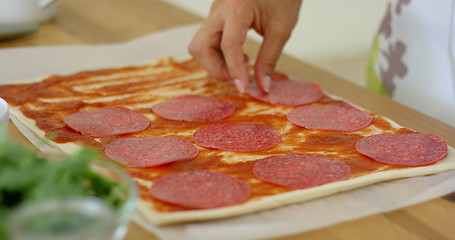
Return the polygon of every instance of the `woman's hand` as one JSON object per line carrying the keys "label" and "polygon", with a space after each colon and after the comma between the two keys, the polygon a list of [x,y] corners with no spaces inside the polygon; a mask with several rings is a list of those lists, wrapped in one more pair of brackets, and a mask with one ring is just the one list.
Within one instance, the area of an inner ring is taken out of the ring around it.
{"label": "woman's hand", "polygon": [[212,5],[209,15],[205,22],[194,37],[189,47],[190,52],[209,72],[213,76],[222,79],[233,79],[240,92],[244,92],[248,84],[248,76],[245,64],[245,55],[243,51],[243,45],[247,36],[247,31],[251,28],[263,36],[263,41],[261,47],[257,56],[254,68],[255,72],[255,80],[259,88],[263,91],[268,92],[271,80],[270,76],[273,72],[277,61],[285,44],[289,38],[298,18],[300,7],[302,0],[216,0]]}

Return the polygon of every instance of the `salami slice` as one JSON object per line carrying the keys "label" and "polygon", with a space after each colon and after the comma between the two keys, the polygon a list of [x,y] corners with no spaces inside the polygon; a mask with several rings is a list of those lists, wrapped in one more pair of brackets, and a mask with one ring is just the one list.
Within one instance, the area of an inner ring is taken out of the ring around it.
{"label": "salami slice", "polygon": [[75,131],[79,132],[84,135],[88,135],[94,137],[103,137],[113,135],[120,135],[138,132],[146,129],[150,124],[150,120],[145,116],[140,113],[125,107],[115,106],[117,107],[110,107],[82,112],[72,114],[64,118],[63,121],[66,125]]}
{"label": "salami slice", "polygon": [[253,171],[254,175],[259,179],[266,182],[289,188],[298,189],[303,189],[338,181],[344,180],[349,178],[351,174],[351,170],[349,166],[342,161],[318,155],[304,154],[289,154],[287,155],[278,155],[267,157],[258,161],[254,166]]}
{"label": "salami slice", "polygon": [[188,160],[192,160],[198,155],[199,151],[193,144],[183,139],[176,137],[148,137],[146,138],[123,138],[117,139],[108,144],[105,149],[105,154],[110,158],[129,167],[154,167],[177,161]]}
{"label": "salami slice", "polygon": [[320,85],[313,83],[309,83],[291,80],[283,75],[273,75],[269,94],[264,93],[254,84],[249,84],[249,87],[246,92],[251,97],[260,101],[269,103],[273,105],[284,106],[295,106],[312,103],[318,101],[323,95],[322,89]]}
{"label": "salami slice", "polygon": [[280,133],[266,125],[257,123],[245,122],[247,123],[225,123],[209,125],[199,129],[193,134],[193,138],[194,142],[202,147],[235,152],[252,152],[270,149],[279,144],[282,137]]}
{"label": "salami slice", "polygon": [[154,105],[151,108],[153,112],[162,117],[169,120],[176,120],[192,122],[214,121],[222,119],[232,115],[235,111],[236,108],[234,104],[226,100],[210,97],[189,95],[177,97]]}
{"label": "salami slice", "polygon": [[339,131],[348,131],[348,132],[360,130],[368,126],[371,122],[373,118],[370,114],[353,107],[345,103],[332,103],[328,104],[317,104],[301,106],[290,111],[287,115],[287,119],[292,123],[298,126],[308,129],[316,130]]}
{"label": "salami slice", "polygon": [[183,207],[194,209],[202,209],[217,208],[232,205],[246,201],[251,193],[250,187],[244,182],[238,179],[223,173],[202,170],[196,171],[183,172],[167,175],[157,179],[150,188],[150,193],[152,197],[161,201]]}
{"label": "salami slice", "polygon": [[446,156],[448,152],[448,147],[444,140],[436,135],[419,133],[412,133],[408,134],[382,134],[374,135],[360,139],[356,144],[357,151],[362,154],[384,164],[406,166],[422,166],[432,164],[440,160]]}

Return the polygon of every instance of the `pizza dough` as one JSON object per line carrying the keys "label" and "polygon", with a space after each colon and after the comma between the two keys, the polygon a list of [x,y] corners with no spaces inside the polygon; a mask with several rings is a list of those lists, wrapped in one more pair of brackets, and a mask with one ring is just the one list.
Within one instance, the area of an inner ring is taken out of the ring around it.
{"label": "pizza dough", "polygon": [[282,186],[295,189],[302,189],[309,188],[337,181],[345,180],[349,178],[351,174],[350,167],[342,161],[322,156],[309,154],[289,154],[285,155],[278,155],[267,157],[256,162],[253,171],[255,176],[259,179],[263,181]]}
{"label": "pizza dough", "polygon": [[250,96],[255,99],[275,105],[282,106],[295,106],[312,103],[318,101],[323,95],[322,89],[320,85],[313,83],[309,83],[298,81],[291,80],[284,75],[279,75],[277,74],[272,76],[272,79],[270,91],[268,94],[264,93],[254,84],[250,84],[246,92]]}
{"label": "pizza dough", "polygon": [[[67,116],[76,111],[83,111],[89,108],[120,105],[128,107],[152,120],[150,127],[139,132],[131,133],[128,137],[138,138],[164,136],[174,136],[189,139],[200,129],[215,123],[198,122],[170,121],[157,116],[149,109],[153,105],[178,96],[187,95],[195,95],[219,97],[234,103],[236,107],[235,114],[217,121],[216,124],[232,124],[254,122],[279,130],[281,142],[270,149],[252,152],[237,152],[218,150],[197,146],[199,153],[195,160],[179,161],[151,168],[129,167],[125,169],[134,179],[139,187],[140,196],[138,211],[147,220],[147,224],[161,225],[195,221],[202,221],[237,216],[318,198],[332,194],[395,179],[426,175],[455,169],[455,150],[449,146],[447,157],[436,163],[420,167],[389,166],[372,160],[358,153],[354,141],[373,134],[390,133],[410,133],[415,131],[401,126],[389,119],[372,113],[373,119],[369,127],[353,132],[309,130],[295,125],[287,120],[286,115],[294,107],[272,106],[255,100],[239,93],[233,84],[227,81],[218,81],[208,76],[207,72],[194,59],[181,61],[165,58],[150,64],[82,72],[66,76],[52,76],[48,78],[38,79],[32,83],[0,86],[0,96],[10,104],[10,115],[42,139],[46,139],[46,135],[56,133],[56,137],[45,142],[68,154],[73,153],[83,145],[102,150],[110,142],[119,137],[115,136],[96,138],[80,134],[65,126],[61,116]],[[167,204],[151,197],[149,193],[151,187],[157,179],[170,173],[189,171],[197,169],[227,174],[249,184],[252,194],[243,202],[223,207],[203,209],[194,209],[180,208],[172,204]],[[346,180],[333,182],[309,188],[295,190],[264,182],[254,177],[253,168],[256,161],[272,155],[291,154],[314,154],[323,155],[343,161],[351,165],[351,177]],[[326,94],[317,103],[329,104],[345,100]],[[237,142],[240,146],[244,142]],[[312,79],[301,79],[307,81]]]}
{"label": "pizza dough", "polygon": [[266,125],[257,123],[247,122],[245,123],[225,123],[209,125],[198,129],[193,135],[193,139],[195,143],[203,147],[227,151],[238,152],[252,152],[270,149],[279,144],[282,138],[280,133]]}
{"label": "pizza dough", "polygon": [[247,200],[251,193],[249,186],[244,182],[226,174],[203,170],[198,171],[191,171],[172,174],[167,175],[156,180],[150,189],[151,196],[162,201],[184,207],[195,209],[217,208],[240,203]]}
{"label": "pizza dough", "polygon": [[106,146],[105,151],[106,156],[129,167],[154,167],[173,162],[193,159],[198,155],[199,151],[193,144],[183,139],[176,137],[148,137],[146,138],[122,138],[114,140]]}
{"label": "pizza dough", "polygon": [[216,121],[227,117],[231,115],[235,112],[235,105],[228,101],[221,99],[210,97],[191,95],[186,95],[167,100],[154,105],[151,108],[154,113],[166,119],[193,122]]}
{"label": "pizza dough", "polygon": [[413,166],[422,166],[432,164],[440,160],[447,155],[448,151],[447,145],[443,139],[433,134],[414,133],[410,134],[379,134],[360,139],[356,144],[357,151],[379,162],[390,165]]}
{"label": "pizza dough", "polygon": [[103,137],[113,135],[119,135],[128,134],[141,131],[147,128],[150,124],[150,120],[140,113],[134,111],[125,107],[116,106],[114,107],[110,107],[80,112],[72,114],[63,118],[63,122],[69,127],[75,131],[79,132],[84,135],[88,135],[94,137]]}
{"label": "pizza dough", "polygon": [[331,131],[356,131],[365,128],[370,124],[373,118],[370,114],[353,107],[345,103],[332,103],[328,104],[316,104],[301,106],[294,109],[287,114],[287,119],[295,125],[309,129]]}

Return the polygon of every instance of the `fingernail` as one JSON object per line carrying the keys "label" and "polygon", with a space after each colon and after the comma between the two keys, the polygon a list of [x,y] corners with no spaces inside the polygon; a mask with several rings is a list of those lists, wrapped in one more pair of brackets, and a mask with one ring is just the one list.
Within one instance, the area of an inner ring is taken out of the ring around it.
{"label": "fingernail", "polygon": [[234,79],[234,82],[236,87],[240,93],[244,93],[245,90],[243,85],[241,81],[238,79]]}
{"label": "fingernail", "polygon": [[268,93],[269,93],[271,85],[271,77],[267,75],[263,77],[262,82],[264,89],[265,92]]}

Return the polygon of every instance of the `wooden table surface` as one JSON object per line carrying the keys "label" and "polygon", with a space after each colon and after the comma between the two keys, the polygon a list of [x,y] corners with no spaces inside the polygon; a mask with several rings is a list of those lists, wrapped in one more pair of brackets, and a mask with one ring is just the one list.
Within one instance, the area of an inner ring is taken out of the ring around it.
{"label": "wooden table surface", "polygon": [[[166,3],[156,0],[60,0],[56,20],[42,25],[38,32],[21,38],[8,41],[0,42],[0,49],[14,47],[71,44],[109,43],[125,41],[147,34],[181,25],[202,22],[200,18]],[[346,222],[329,227],[292,236],[287,236],[279,239],[353,239],[455,239],[455,194],[447,196],[395,211]],[[291,75],[301,78],[312,79],[322,85],[324,89],[333,94],[338,95],[378,114],[391,118],[400,124],[419,131],[433,133],[444,138],[449,145],[455,147],[455,128],[412,110],[389,99],[378,95],[284,54],[279,61],[277,69]],[[144,230],[133,222],[125,239],[157,239],[154,235]],[[25,144],[30,144],[11,123],[11,137]],[[253,41],[248,41],[245,46],[247,52],[253,59],[259,44]]]}

